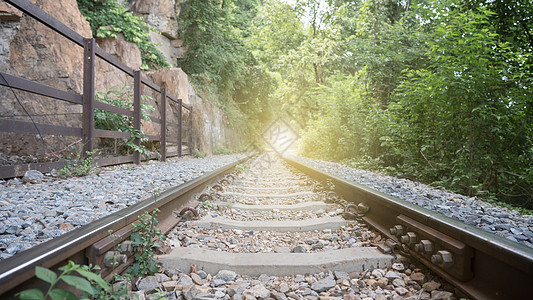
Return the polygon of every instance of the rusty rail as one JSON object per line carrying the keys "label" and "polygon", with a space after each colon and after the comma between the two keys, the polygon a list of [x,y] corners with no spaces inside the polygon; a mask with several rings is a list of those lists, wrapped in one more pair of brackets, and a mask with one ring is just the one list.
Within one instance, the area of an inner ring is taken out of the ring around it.
{"label": "rusty rail", "polygon": [[[85,38],[67,26],[51,16],[32,3],[27,0],[5,0],[5,1],[72,42],[82,48],[84,53],[83,76],[83,95],[65,91],[36,82],[5,73],[0,71],[0,85],[15,89],[20,90],[74,104],[83,105],[82,122],[82,128],[77,128],[37,123],[0,118],[0,131],[60,136],[73,136],[82,138],[84,146],[83,153],[93,150],[94,138],[130,138],[131,134],[122,132],[94,129],[94,108],[133,117],[139,130],[141,111],[140,106],[141,86],[144,85],[161,94],[161,118],[151,117],[153,123],[161,124],[159,135],[144,135],[148,140],[159,141],[161,145],[160,151],[161,159],[165,160],[168,156],[166,144],[172,142],[178,143],[178,151],[171,156],[181,156],[182,138],[182,132],[186,130],[190,139],[191,135],[191,127],[182,125],[182,110],[185,109],[192,113],[192,107],[181,102],[183,101],[167,93],[165,89],[157,85],[137,70],[132,69],[115,57],[107,53],[96,45],[94,38]],[[96,101],[94,85],[95,75],[95,60],[96,56],[134,78],[134,109],[131,111]],[[23,175],[25,171],[32,169],[45,172],[64,167],[65,162],[53,162],[51,163],[40,163],[22,164],[10,166],[0,166],[0,178],[9,178]],[[101,166],[132,162],[140,163],[140,155],[135,151],[133,156],[125,156],[96,160],[97,165]],[[166,108],[167,98],[178,104],[179,124],[167,124],[167,112]],[[177,128],[177,140],[168,140],[165,132],[169,129]],[[139,144],[141,139],[137,138],[134,143]]]}
{"label": "rusty rail", "polygon": [[443,215],[420,207],[395,197],[374,190],[364,186],[326,173],[284,156],[286,162],[315,179],[325,183],[330,180],[335,186],[335,192],[349,202],[361,203],[370,210],[361,219],[389,238],[388,251],[397,246],[438,274],[472,299],[529,299],[533,293],[533,249],[518,243],[479,229]]}

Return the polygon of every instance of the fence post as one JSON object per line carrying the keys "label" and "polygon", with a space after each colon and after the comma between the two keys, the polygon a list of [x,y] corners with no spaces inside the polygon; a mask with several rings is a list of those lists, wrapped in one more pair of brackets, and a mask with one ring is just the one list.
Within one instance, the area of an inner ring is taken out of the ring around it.
{"label": "fence post", "polygon": [[189,140],[188,144],[189,150],[189,155],[191,156],[195,155],[193,153],[192,145],[193,147],[192,141],[193,141],[192,137],[193,129],[192,131],[193,119],[193,107],[191,104],[189,107],[189,117],[188,134]]}
{"label": "fence post", "polygon": [[95,38],[90,39],[84,39],[84,48],[83,71],[83,98],[82,121],[82,141],[83,143],[82,158],[87,158],[87,152],[93,152],[94,120],[94,100],[95,96],[94,83],[95,73],[94,69],[95,63]]}
{"label": "fence post", "polygon": [[181,157],[182,155],[182,108],[183,110],[182,103],[182,99],[178,99],[178,157]]}
{"label": "fence post", "polygon": [[[141,73],[139,69],[134,72],[134,97],[133,101],[134,111],[133,128],[137,135],[141,134],[140,128],[141,130]],[[138,151],[134,151],[134,164],[140,164],[141,160],[141,153]],[[139,137],[134,139],[134,144],[140,148],[141,142]]]}
{"label": "fence post", "polygon": [[166,102],[167,104],[166,97],[166,88],[162,87],[161,90],[161,103],[160,101],[161,109],[160,107],[161,122],[160,127],[161,125],[160,142],[160,147],[161,161],[166,161]]}

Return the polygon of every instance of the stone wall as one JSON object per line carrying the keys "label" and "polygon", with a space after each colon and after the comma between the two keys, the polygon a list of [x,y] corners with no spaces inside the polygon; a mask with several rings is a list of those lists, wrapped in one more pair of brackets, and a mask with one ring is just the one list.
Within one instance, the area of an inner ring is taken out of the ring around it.
{"label": "stone wall", "polygon": [[[0,0],[0,71],[35,81],[71,92],[82,94],[83,49],[43,25]],[[239,142],[238,136],[223,120],[223,112],[212,104],[200,98],[188,81],[186,73],[177,68],[158,70],[149,75],[157,84],[165,86],[170,93],[195,107],[192,116],[193,148],[209,153],[217,147],[225,147],[229,148]],[[81,106],[17,91],[18,101],[11,90],[5,87],[0,87],[0,109],[3,116],[10,115],[12,119],[29,120],[27,113],[34,115],[33,122],[76,127],[81,127]],[[176,58],[183,54],[182,42],[177,39],[176,0],[130,0],[125,4],[132,9],[136,15],[142,16],[149,24],[161,32],[152,36],[155,42],[161,42],[160,48],[172,65],[176,64]],[[0,133],[0,154],[9,155],[31,155],[61,151],[69,144],[76,143],[79,138],[40,137],[30,134],[22,134]],[[51,1],[47,0],[30,0],[36,5],[83,36],[92,37],[90,26],[79,11],[76,0]],[[96,90],[103,92],[122,86],[133,86],[133,79],[116,68],[98,59],[96,63]],[[138,69],[141,64],[140,53],[137,46],[120,39],[97,39],[98,45],[109,53],[117,57],[133,69]],[[151,103],[157,110],[151,114],[159,118],[159,94],[144,86],[143,93],[153,97]],[[176,103],[169,103],[167,109],[169,123],[177,124]],[[153,134],[158,133],[160,128],[156,125],[143,128]],[[168,133],[171,137],[176,136],[175,131],[171,129]],[[189,116],[185,114],[183,119],[188,120]]]}
{"label": "stone wall", "polygon": [[175,16],[179,15],[179,6],[180,0],[136,0],[134,1],[130,1],[132,11],[136,15],[142,17],[149,26],[156,29],[160,33],[152,32],[150,33],[152,42],[157,45],[158,49],[162,52],[167,60],[171,65],[176,66],[177,59],[183,56],[184,50],[182,41],[178,40],[178,22]]}
{"label": "stone wall", "polygon": [[[82,93],[82,81],[83,49],[32,18],[21,14],[18,10],[0,0],[0,70],[7,73],[35,81],[70,92]],[[76,127],[81,126],[81,106],[72,104],[19,91],[13,91],[5,87],[0,87],[0,110],[3,116],[16,116],[11,118],[31,122],[27,114],[33,115],[33,122]],[[4,154],[29,155],[59,152],[75,140],[71,138],[64,138],[40,137],[28,134],[1,133],[1,149]],[[60,1],[32,0],[36,5],[83,36],[91,37],[91,30],[89,24],[80,14],[75,0]]]}
{"label": "stone wall", "polygon": [[[204,152],[210,153],[218,147],[231,148],[243,143],[235,129],[230,128],[225,120],[223,111],[210,102],[206,101],[199,97],[191,84],[189,83],[187,74],[179,68],[171,68],[169,69],[163,69],[152,73],[151,77],[154,82],[159,85],[166,88],[168,92],[180,99],[185,103],[193,107],[193,111],[190,122],[192,126],[192,147]],[[184,116],[188,120],[189,116]]]}

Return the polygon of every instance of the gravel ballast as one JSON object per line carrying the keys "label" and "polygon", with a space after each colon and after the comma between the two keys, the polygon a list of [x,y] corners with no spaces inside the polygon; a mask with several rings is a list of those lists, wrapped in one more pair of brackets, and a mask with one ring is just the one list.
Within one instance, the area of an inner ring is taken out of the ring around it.
{"label": "gravel ballast", "polygon": [[[373,247],[383,239],[380,234],[357,220],[339,220],[340,227],[331,225],[326,228],[318,229],[322,219],[336,219],[344,211],[340,204],[326,203],[329,188],[305,176],[295,169],[278,159],[268,158],[268,166],[250,161],[245,171],[227,176],[208,201],[198,207],[199,218],[191,218],[176,225],[166,241],[173,249],[169,255],[162,255],[157,258],[162,267],[161,282],[150,286],[143,284],[137,286],[136,296],[149,299],[156,289],[166,292],[165,297],[169,299],[219,299],[230,300],[261,299],[342,300],[459,299],[458,292],[441,278],[424,267],[404,256],[389,256],[381,253]],[[239,228],[208,226],[213,222],[230,224],[244,219],[251,223]],[[265,155],[257,157],[256,162],[267,162]],[[309,221],[306,229],[302,230],[301,221]],[[287,194],[290,189],[297,195],[278,197]],[[152,282],[152,278],[145,278],[140,281]]]}
{"label": "gravel ballast", "polygon": [[292,156],[291,159],[297,160],[315,168],[337,176],[366,186],[433,211],[439,212],[445,215],[481,229],[533,248],[533,215],[522,215],[517,211],[513,210],[480,200],[475,197],[469,197],[445,190],[436,188],[417,182],[353,168],[336,163],[301,157]]}
{"label": "gravel ballast", "polygon": [[4,259],[74,229],[134,204],[151,195],[157,190],[162,191],[191,180],[216,169],[245,157],[243,154],[213,156],[200,159],[187,157],[169,159],[165,162],[154,161],[144,162],[139,166],[130,164],[111,167],[99,168],[99,173],[83,177],[76,177],[64,179],[58,179],[47,174],[41,184],[24,183],[17,178],[6,181],[0,181],[0,259]]}

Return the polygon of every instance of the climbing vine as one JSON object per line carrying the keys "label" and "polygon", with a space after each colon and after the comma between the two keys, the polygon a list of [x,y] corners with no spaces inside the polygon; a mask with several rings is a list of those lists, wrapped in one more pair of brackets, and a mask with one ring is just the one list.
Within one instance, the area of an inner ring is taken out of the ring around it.
{"label": "climbing vine", "polygon": [[111,37],[117,39],[119,34],[123,34],[126,41],[134,43],[139,47],[142,57],[142,64],[141,69],[143,70],[163,68],[167,68],[171,66],[166,60],[161,52],[154,45],[150,40],[150,31],[157,32],[156,30],[148,26],[142,18],[135,16],[115,0],[77,0],[80,11],[90,24],[94,36],[101,38]]}

